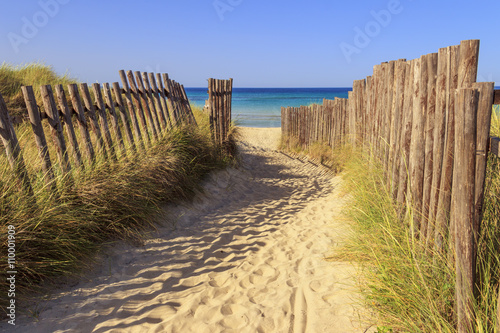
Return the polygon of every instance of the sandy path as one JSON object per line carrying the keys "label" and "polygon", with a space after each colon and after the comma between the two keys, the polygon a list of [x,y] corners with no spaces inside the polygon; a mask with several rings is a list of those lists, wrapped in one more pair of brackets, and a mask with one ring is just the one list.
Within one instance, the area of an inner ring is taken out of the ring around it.
{"label": "sandy path", "polygon": [[[37,305],[39,322],[32,323],[33,318],[20,318],[15,331],[20,332],[260,332],[365,332],[370,325],[359,323],[359,315],[353,306],[353,267],[346,264],[328,262],[323,259],[333,250],[343,231],[342,222],[334,223],[344,201],[338,194],[340,179],[329,176],[320,168],[285,156],[274,150],[280,129],[242,129],[243,136],[240,145],[244,164],[239,170],[231,169],[213,174],[205,185],[206,193],[198,195],[192,204],[166,208],[176,218],[174,231],[169,220],[141,247],[122,245],[113,248],[97,272],[77,285],[52,295],[52,299]],[[8,327],[2,323],[0,330]]]}

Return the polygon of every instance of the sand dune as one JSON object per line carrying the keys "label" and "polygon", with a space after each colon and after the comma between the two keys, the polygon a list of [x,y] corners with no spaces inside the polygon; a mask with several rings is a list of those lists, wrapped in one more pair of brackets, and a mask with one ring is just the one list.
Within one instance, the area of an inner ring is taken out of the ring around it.
{"label": "sand dune", "polygon": [[344,200],[339,194],[340,179],[326,174],[324,169],[288,157],[275,151],[280,129],[242,129],[241,148],[243,163],[239,169],[229,169],[213,174],[204,185],[205,193],[197,195],[191,204],[165,207],[168,216],[160,228],[140,247],[121,245],[112,248],[97,271],[73,287],[55,292],[49,301],[39,302],[35,308],[39,311],[38,322],[31,318],[21,318],[15,332],[298,332],[366,332],[371,326],[355,307],[354,283],[356,270],[348,264],[327,262],[325,258],[342,238],[345,228],[339,216]]}

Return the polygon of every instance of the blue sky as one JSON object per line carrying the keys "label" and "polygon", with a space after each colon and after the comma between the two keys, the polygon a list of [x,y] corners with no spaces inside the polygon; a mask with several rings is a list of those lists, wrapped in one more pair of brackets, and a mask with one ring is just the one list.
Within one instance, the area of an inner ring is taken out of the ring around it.
{"label": "blue sky", "polygon": [[205,87],[209,77],[222,78],[233,77],[236,87],[350,87],[353,81],[372,74],[373,66],[384,61],[405,58],[409,60],[468,39],[481,39],[478,81],[496,81],[500,86],[500,38],[498,32],[498,17],[500,13],[500,1],[479,1],[375,0],[345,1],[323,0],[163,0],[159,1],[101,0],[35,0],[5,1],[1,4],[0,35],[0,61],[15,64],[37,61],[53,66],[58,73],[69,72],[72,76],[89,83],[119,81],[118,69],[164,72],[188,87]]}

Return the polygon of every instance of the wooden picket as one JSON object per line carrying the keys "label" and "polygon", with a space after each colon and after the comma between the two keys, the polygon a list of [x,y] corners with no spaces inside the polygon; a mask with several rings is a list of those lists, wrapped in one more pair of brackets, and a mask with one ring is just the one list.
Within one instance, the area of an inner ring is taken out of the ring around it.
{"label": "wooden picket", "polygon": [[211,77],[208,81],[208,93],[209,95],[208,106],[210,114],[210,125],[213,135],[213,140],[217,143],[222,145],[227,142],[229,130],[231,122],[232,91],[233,79],[223,80],[213,79]]}

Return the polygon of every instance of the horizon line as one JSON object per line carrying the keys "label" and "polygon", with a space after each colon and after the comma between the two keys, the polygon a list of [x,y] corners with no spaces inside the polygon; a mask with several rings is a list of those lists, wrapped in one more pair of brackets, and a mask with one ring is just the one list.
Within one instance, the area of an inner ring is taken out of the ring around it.
{"label": "horizon line", "polygon": [[[245,87],[233,86],[233,88],[252,89],[319,89],[346,88],[352,89],[352,86],[332,87]],[[205,87],[185,86],[185,88],[207,89],[209,87]]]}

